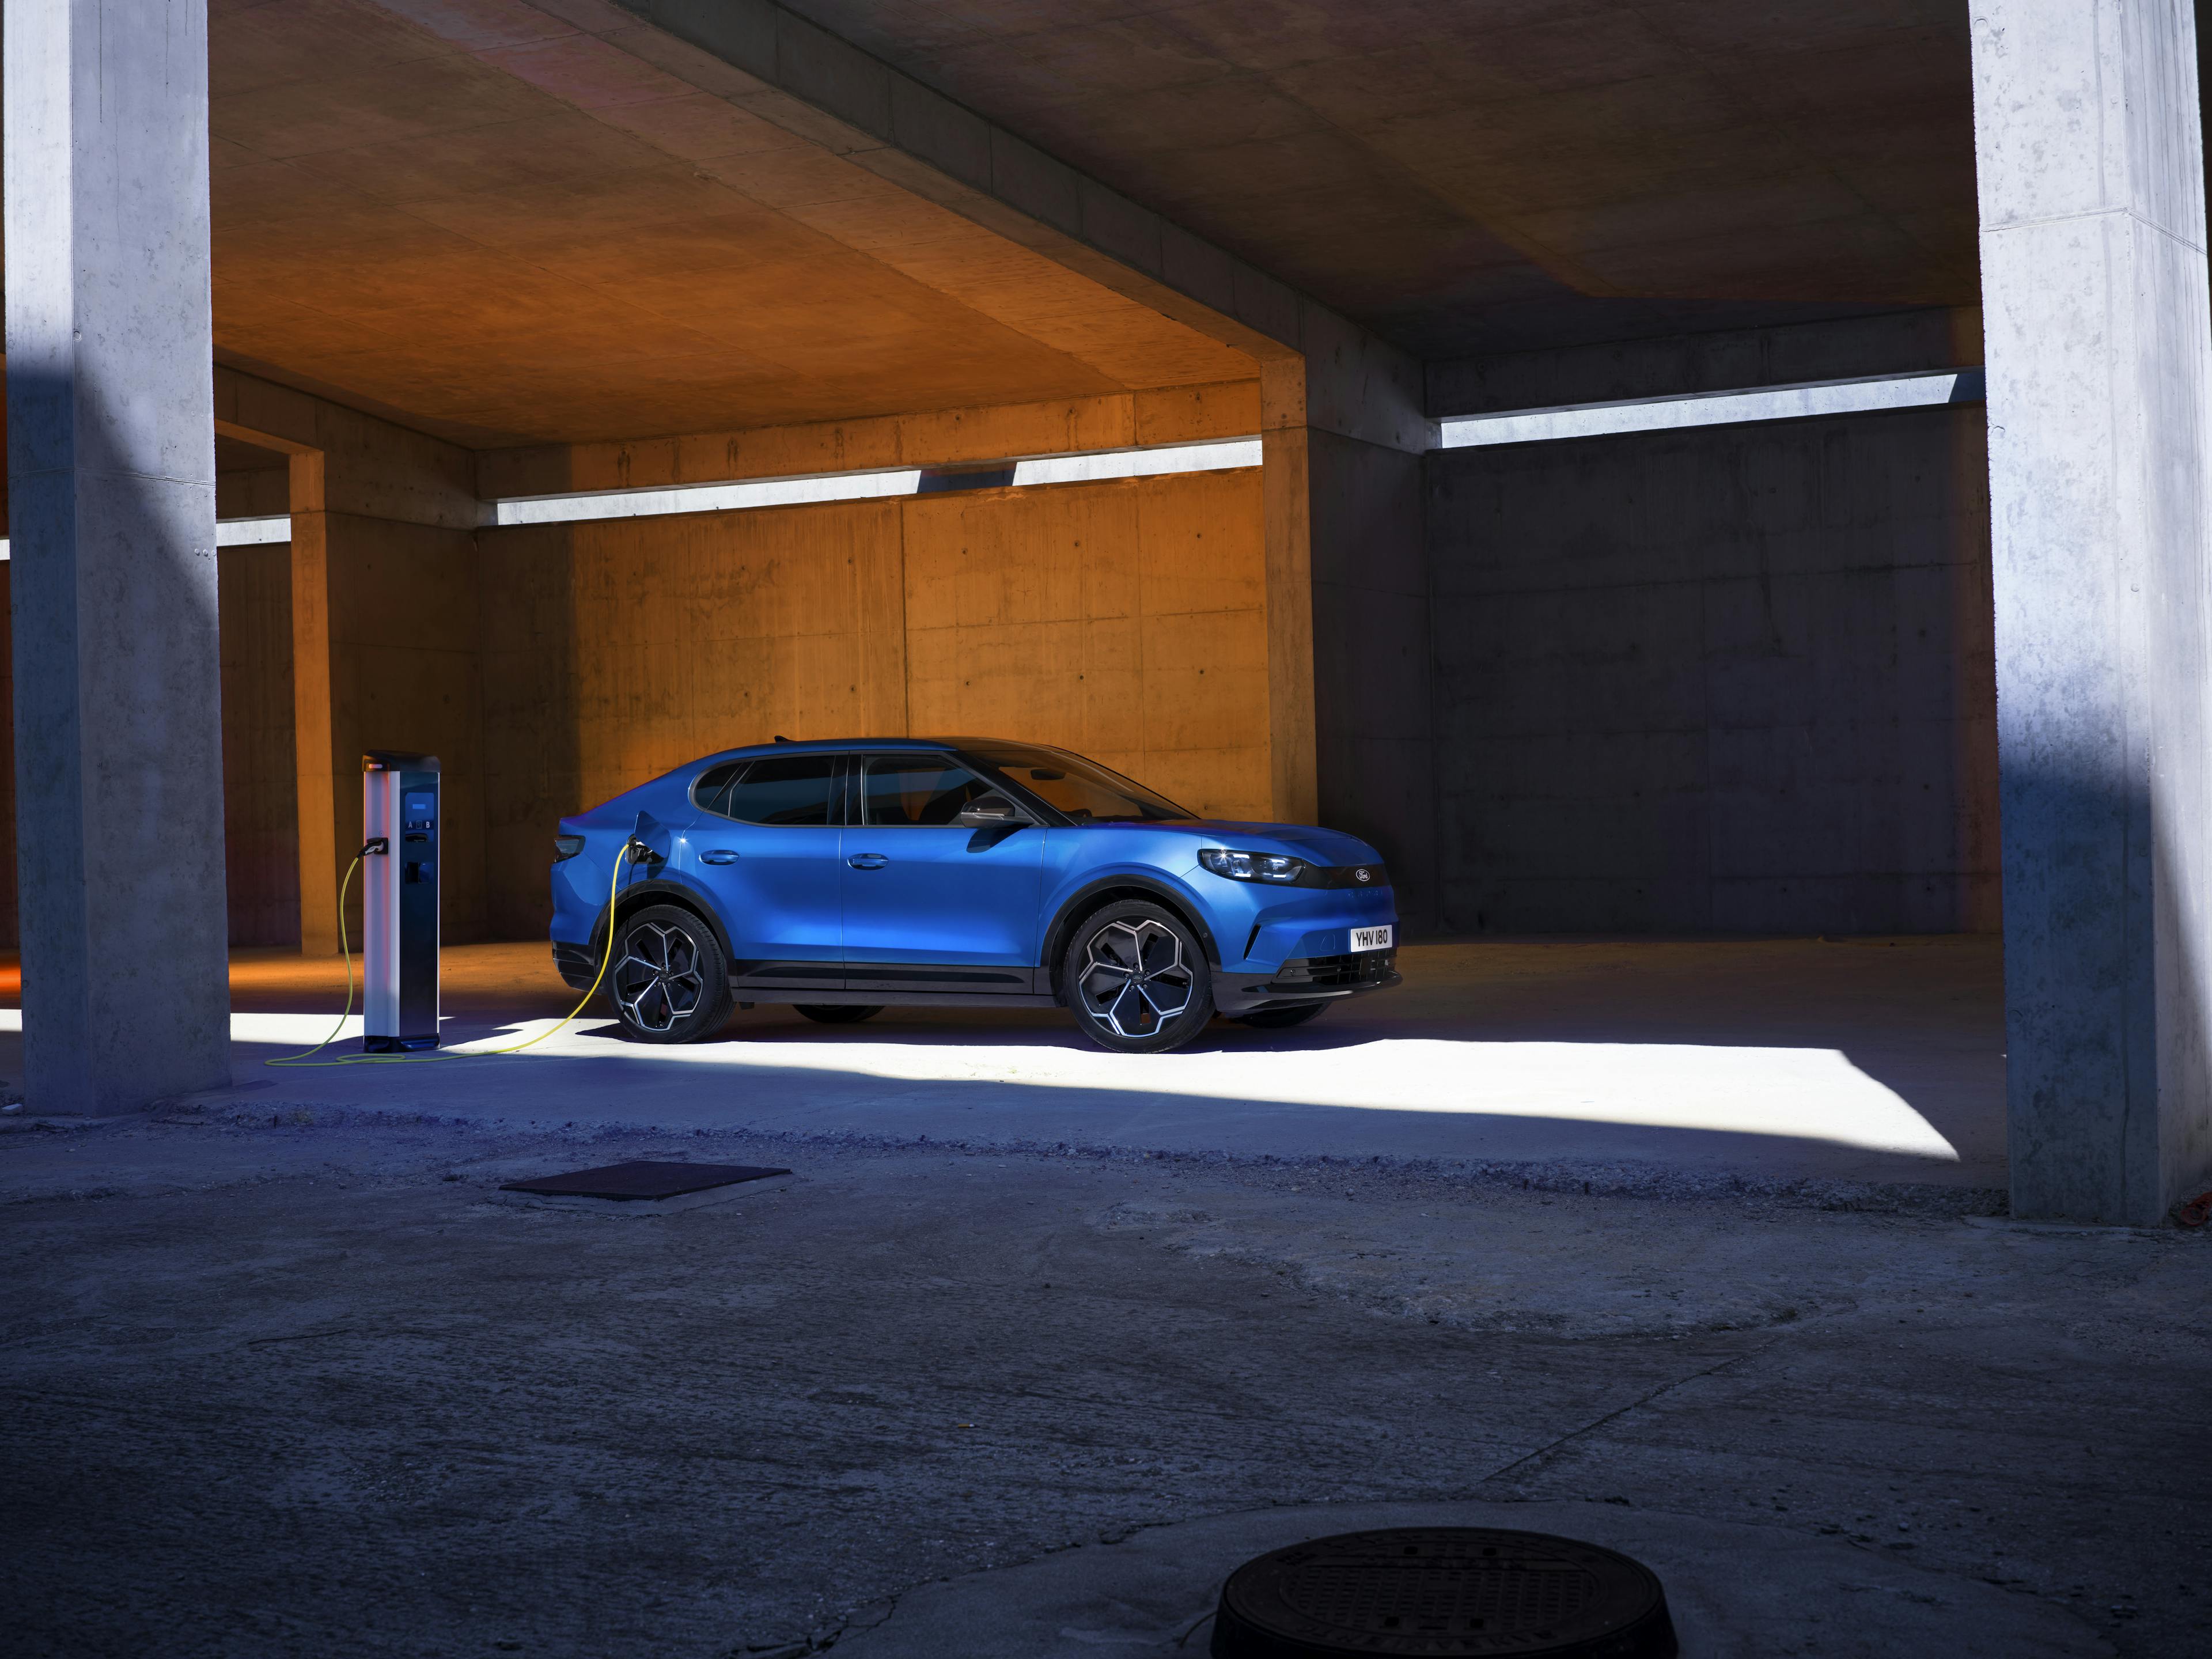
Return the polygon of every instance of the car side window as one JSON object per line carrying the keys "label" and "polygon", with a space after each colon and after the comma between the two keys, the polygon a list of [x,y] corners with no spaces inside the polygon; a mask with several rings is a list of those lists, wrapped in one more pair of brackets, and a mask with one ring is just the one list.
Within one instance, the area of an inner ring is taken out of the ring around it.
{"label": "car side window", "polygon": [[750,763],[738,761],[723,763],[709,769],[696,780],[691,791],[692,802],[701,809],[726,816],[726,796],[731,785],[743,775]]}
{"label": "car side window", "polygon": [[838,757],[829,754],[761,758],[740,764],[711,796],[707,787],[714,773],[704,775],[695,789],[695,801],[705,810],[740,822],[772,826],[823,826],[837,822],[832,810]]}
{"label": "car side window", "polygon": [[933,756],[872,757],[866,763],[863,779],[864,823],[871,825],[949,826],[970,801],[990,792],[990,787],[965,769]]}

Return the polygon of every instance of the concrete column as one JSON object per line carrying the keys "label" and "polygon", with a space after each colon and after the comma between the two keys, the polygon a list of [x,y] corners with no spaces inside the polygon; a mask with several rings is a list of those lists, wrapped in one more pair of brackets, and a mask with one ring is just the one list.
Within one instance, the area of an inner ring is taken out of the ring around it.
{"label": "concrete column", "polygon": [[6,0],[4,91],[7,377],[21,897],[27,1103],[40,1113],[112,1114],[229,1079],[210,316],[207,35],[204,0]]}
{"label": "concrete column", "polygon": [[1391,868],[1401,917],[1414,930],[1434,925],[1435,820],[1431,720],[1428,578],[1423,544],[1420,459],[1436,435],[1423,410],[1419,366],[1311,307],[1301,326],[1310,347],[1303,355],[1263,364],[1261,380],[1274,814],[1287,821],[1316,822],[1361,836],[1381,851]]}
{"label": "concrete column", "polygon": [[1987,363],[2001,778],[2011,1168],[2014,1212],[2031,1218],[2149,1224],[2212,1166],[2208,1004],[2207,573],[2208,384],[2212,370],[2194,21],[2189,0],[1976,0],[1972,15]]}

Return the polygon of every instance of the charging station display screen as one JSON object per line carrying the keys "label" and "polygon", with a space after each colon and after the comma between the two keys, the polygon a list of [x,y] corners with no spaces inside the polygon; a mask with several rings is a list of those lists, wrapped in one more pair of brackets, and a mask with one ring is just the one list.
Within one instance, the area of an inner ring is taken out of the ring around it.
{"label": "charging station display screen", "polygon": [[410,830],[431,828],[434,812],[434,796],[428,793],[409,792],[403,798],[404,828]]}

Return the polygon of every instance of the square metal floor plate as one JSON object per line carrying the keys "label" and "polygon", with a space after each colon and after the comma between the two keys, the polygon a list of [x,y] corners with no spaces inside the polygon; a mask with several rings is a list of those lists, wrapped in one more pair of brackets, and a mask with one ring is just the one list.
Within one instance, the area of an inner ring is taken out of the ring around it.
{"label": "square metal floor plate", "polygon": [[790,1175],[789,1169],[641,1160],[501,1185],[500,1191],[541,1200],[562,1201],[579,1207],[615,1205],[648,1211],[670,1211],[736,1196],[736,1189],[744,1184]]}

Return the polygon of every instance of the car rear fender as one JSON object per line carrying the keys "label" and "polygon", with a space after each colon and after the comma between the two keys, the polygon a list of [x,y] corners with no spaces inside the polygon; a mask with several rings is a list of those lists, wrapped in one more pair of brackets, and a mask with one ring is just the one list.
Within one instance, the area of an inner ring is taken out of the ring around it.
{"label": "car rear fender", "polygon": [[[612,907],[617,924],[639,910],[656,903],[668,903],[696,914],[713,933],[726,962],[732,959],[731,944],[726,931],[710,902],[696,890],[675,880],[653,878],[626,884]],[[605,951],[607,939],[608,906],[602,905],[594,923],[589,947],[596,959]]]}

